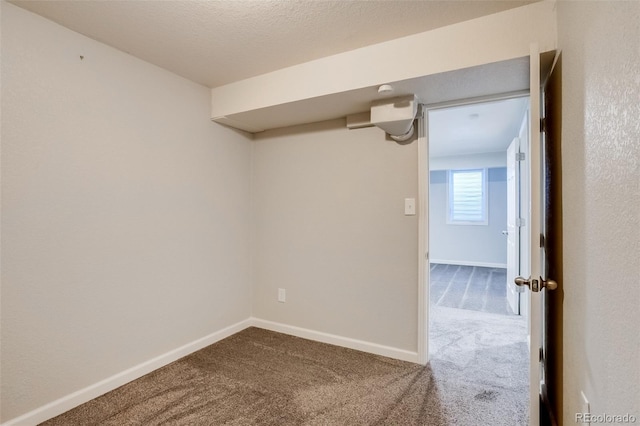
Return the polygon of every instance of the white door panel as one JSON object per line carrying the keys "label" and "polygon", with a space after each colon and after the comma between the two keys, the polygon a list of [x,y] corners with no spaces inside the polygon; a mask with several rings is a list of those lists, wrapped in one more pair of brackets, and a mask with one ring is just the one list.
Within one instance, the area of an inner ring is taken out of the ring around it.
{"label": "white door panel", "polygon": [[507,264],[506,287],[507,301],[511,310],[515,314],[520,314],[520,288],[514,284],[514,279],[520,274],[519,269],[520,246],[519,248],[519,229],[517,221],[519,217],[519,193],[518,162],[516,157],[520,150],[519,138],[514,138],[507,150]]}

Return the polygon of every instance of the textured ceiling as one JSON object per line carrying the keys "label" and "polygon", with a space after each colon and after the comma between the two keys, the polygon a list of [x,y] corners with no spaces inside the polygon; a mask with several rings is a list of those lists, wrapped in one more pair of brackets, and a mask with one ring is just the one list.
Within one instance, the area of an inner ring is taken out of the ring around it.
{"label": "textured ceiling", "polygon": [[521,6],[533,1],[373,1],[298,0],[222,1],[12,1],[12,3],[43,16],[71,29],[206,86],[213,87],[338,53]]}

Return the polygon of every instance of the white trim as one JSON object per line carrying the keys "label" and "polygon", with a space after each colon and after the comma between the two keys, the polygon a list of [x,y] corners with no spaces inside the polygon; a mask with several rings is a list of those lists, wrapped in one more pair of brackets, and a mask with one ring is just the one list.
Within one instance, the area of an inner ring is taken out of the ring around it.
{"label": "white trim", "polygon": [[506,269],[508,264],[504,263],[478,262],[474,261],[445,260],[439,259],[431,259],[429,263],[442,264],[456,265],[467,266],[485,267],[494,268],[502,268]]}
{"label": "white trim", "polygon": [[396,359],[417,363],[418,359],[418,353],[414,352],[369,342],[336,335],[303,328],[257,318],[251,318],[251,325],[260,328],[324,343],[335,345]]}
{"label": "white trim", "polygon": [[2,426],[21,426],[36,425],[52,418],[93,399],[147,374],[183,357],[232,335],[246,328],[251,326],[251,319],[244,320],[158,356],[68,395],[40,407],[27,413],[3,423]]}
{"label": "white trim", "polygon": [[429,111],[434,110],[451,108],[454,107],[493,102],[498,101],[527,97],[529,96],[530,92],[527,88],[526,90],[515,91],[489,95],[469,98],[465,98],[442,102],[437,103],[427,104],[425,106]]}
{"label": "white trim", "polygon": [[428,137],[428,118],[424,106],[421,106],[421,113],[418,119],[418,201],[419,205],[418,228],[418,240],[419,244],[418,251],[418,321],[417,328],[418,332],[417,341],[418,345],[417,362],[425,366],[429,360],[429,293],[430,269],[428,256],[429,244],[429,181],[430,177],[429,168]]}

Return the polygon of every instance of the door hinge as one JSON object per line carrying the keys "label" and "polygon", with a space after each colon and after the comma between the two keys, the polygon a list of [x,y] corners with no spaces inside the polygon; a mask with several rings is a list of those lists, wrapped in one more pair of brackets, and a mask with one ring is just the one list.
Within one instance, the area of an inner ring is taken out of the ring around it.
{"label": "door hinge", "polygon": [[516,226],[520,227],[524,227],[525,225],[525,219],[523,218],[517,218],[516,221]]}
{"label": "door hinge", "polygon": [[516,153],[515,154],[515,161],[524,161],[525,159],[525,153],[523,152],[518,152]]}
{"label": "door hinge", "polygon": [[541,118],[540,121],[540,132],[545,132],[547,128],[547,125],[546,118]]}
{"label": "door hinge", "polygon": [[540,234],[540,247],[543,248],[545,247],[545,240],[546,242],[545,236],[544,234]]}
{"label": "door hinge", "polygon": [[544,360],[544,351],[542,347],[540,347],[539,350],[539,362],[543,362]]}

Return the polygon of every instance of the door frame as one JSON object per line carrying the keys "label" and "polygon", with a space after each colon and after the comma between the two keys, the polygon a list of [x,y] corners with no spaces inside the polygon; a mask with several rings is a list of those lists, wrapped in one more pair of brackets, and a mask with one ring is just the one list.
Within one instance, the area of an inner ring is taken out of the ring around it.
{"label": "door frame", "polygon": [[[541,141],[540,117],[541,113],[541,95],[544,89],[541,84],[552,71],[558,56],[558,51],[540,52],[538,44],[534,42],[530,44],[529,90],[495,95],[420,106],[418,143],[419,207],[419,232],[418,335],[418,362],[425,365],[428,361],[429,315],[429,287],[430,277],[428,227],[428,196],[429,174],[428,141],[428,114],[430,110],[465,104],[475,103],[513,96],[529,95],[529,144],[525,158],[529,176],[529,192],[527,198],[521,196],[521,201],[528,203],[529,213],[527,220],[530,247],[529,260],[529,276],[537,283],[536,277],[543,277],[540,237],[542,212],[541,163],[540,151]],[[538,426],[540,418],[540,403],[541,391],[549,378],[542,375],[539,349],[544,341],[542,319],[547,313],[542,305],[540,292],[526,292],[529,306],[528,319],[530,364],[529,369],[530,384],[529,401],[529,424]],[[536,323],[531,319],[536,316]]]}
{"label": "door frame", "polygon": [[[418,293],[418,334],[417,343],[418,348],[417,355],[418,363],[425,366],[429,360],[429,288],[430,280],[429,235],[429,152],[428,129],[428,116],[430,111],[452,107],[497,101],[531,96],[529,89],[478,97],[466,98],[444,102],[429,104],[420,104],[420,110],[417,116],[418,126],[418,218],[418,248],[418,276],[419,280]],[[530,161],[526,157],[524,161]]]}
{"label": "door frame", "polygon": [[418,317],[417,360],[419,364],[426,365],[429,360],[429,307],[430,299],[429,294],[430,284],[429,239],[429,183],[430,179],[429,166],[428,119],[428,109],[423,104],[419,105],[418,120],[418,233],[418,264],[419,268],[418,275],[419,282],[418,289]]}

